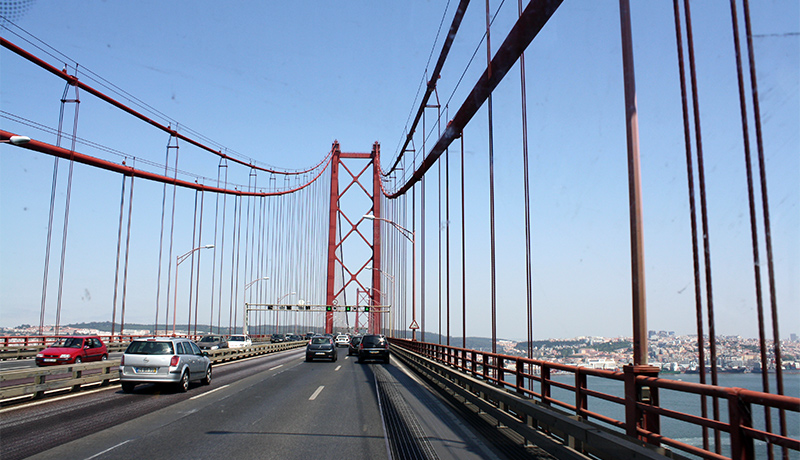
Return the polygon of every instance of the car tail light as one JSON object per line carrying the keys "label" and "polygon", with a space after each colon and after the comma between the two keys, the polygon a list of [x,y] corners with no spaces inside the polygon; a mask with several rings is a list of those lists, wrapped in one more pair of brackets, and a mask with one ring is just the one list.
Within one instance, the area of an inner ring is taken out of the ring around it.
{"label": "car tail light", "polygon": [[124,366],[124,354],[121,358],[120,365],[121,367]]}
{"label": "car tail light", "polygon": [[179,356],[176,355],[172,357],[170,363],[170,367],[174,367],[178,365],[180,359]]}

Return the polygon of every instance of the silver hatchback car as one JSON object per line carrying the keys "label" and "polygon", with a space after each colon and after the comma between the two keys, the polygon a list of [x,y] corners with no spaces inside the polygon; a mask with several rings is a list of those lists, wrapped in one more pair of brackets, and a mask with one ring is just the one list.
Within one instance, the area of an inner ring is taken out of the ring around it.
{"label": "silver hatchback car", "polygon": [[166,383],[175,385],[178,391],[184,392],[188,390],[190,380],[199,380],[206,385],[210,385],[212,374],[211,361],[207,353],[202,351],[193,341],[183,338],[153,337],[134,340],[125,351],[120,364],[120,378],[122,390],[127,393],[132,392],[136,384],[143,383]]}

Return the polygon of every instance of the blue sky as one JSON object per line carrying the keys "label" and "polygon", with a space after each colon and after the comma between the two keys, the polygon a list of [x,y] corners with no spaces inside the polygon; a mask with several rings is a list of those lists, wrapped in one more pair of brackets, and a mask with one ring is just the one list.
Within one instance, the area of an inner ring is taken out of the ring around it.
{"label": "blue sky", "polygon": [[[385,167],[400,144],[432,50],[434,61],[442,44],[433,42],[444,13],[444,30],[454,14],[441,2],[237,2],[235,8],[215,2],[77,2],[33,1],[14,23],[63,54],[86,68],[179,123],[247,157],[282,168],[298,169],[317,164],[337,138],[345,151],[368,151],[375,140],[381,143]],[[531,174],[535,338],[631,335],[626,166],[618,3],[611,1],[566,1],[526,53]],[[694,301],[683,136],[671,2],[632,2],[641,146],[649,329],[694,333]],[[752,260],[738,98],[728,2],[705,2],[692,4],[707,180],[717,333],[756,337]],[[753,2],[753,18],[782,336],[800,332],[800,121],[797,1]],[[2,145],[0,161],[0,324],[38,323],[42,265],[53,159]],[[518,71],[515,67],[494,95],[495,172],[498,222],[498,335],[524,339],[525,279]],[[108,320],[110,289],[96,279],[114,269],[95,260],[102,248],[116,245],[116,212],[120,181],[118,177],[77,168],[68,262],[82,269],[68,271],[62,322]],[[488,217],[486,111],[483,107],[465,134],[468,232],[468,335],[488,336]],[[4,112],[55,127],[63,83],[3,49],[0,53],[0,106]],[[84,94],[79,119],[79,136],[155,163],[162,163],[167,138]],[[439,97],[455,111],[483,68],[486,52],[481,48],[459,87],[455,86],[483,36],[483,4],[471,4],[440,82]],[[217,159],[195,151],[181,162],[181,169],[206,177],[216,177]],[[428,255],[435,258],[437,241],[436,177],[429,178]],[[495,50],[517,13],[515,2],[504,2],[493,27],[492,45]],[[458,266],[460,222],[458,190],[451,195],[451,251]],[[434,305],[438,275],[435,264],[428,267],[428,305]],[[3,29],[3,36],[58,66],[62,59],[45,56]],[[452,305],[460,307],[460,272],[453,272]],[[458,152],[451,152],[451,184],[458,184]],[[28,129],[4,117],[0,122],[9,132]],[[160,187],[142,185],[141,191],[160,200]],[[149,322],[149,308],[127,321]],[[247,184],[247,171],[239,170],[232,181]],[[437,318],[428,311],[428,329],[437,330]],[[52,135],[36,132],[31,137],[54,143]],[[140,218],[158,220],[156,205]],[[147,305],[153,300],[144,295],[131,300]]]}

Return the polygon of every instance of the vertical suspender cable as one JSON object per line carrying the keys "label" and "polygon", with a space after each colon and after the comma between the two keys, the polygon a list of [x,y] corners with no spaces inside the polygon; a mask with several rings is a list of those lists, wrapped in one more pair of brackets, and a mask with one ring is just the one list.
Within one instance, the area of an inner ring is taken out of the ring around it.
{"label": "vertical suspender cable", "polygon": [[[493,147],[493,122],[492,93],[490,92],[487,100],[488,122],[488,147],[489,165],[490,231],[490,269],[491,291],[491,322],[492,344],[492,353],[497,353],[496,293],[495,226],[494,191]],[[492,70],[491,64],[490,17],[490,11],[489,0],[486,0],[486,34],[487,56],[487,72],[488,78],[491,78]]]}
{"label": "vertical suspender cable", "polygon": [[[195,290],[194,320],[193,336],[197,337],[198,313],[198,307],[200,295],[200,259],[203,251],[197,251],[197,276]],[[204,209],[204,191],[200,191],[200,212],[198,234],[198,245],[195,247],[199,247],[202,243],[202,233]],[[189,331],[187,325],[187,333]],[[191,277],[190,282],[191,284]]]}
{"label": "vertical suspender cable", "polygon": [[[210,309],[209,332],[213,332],[214,318],[214,296],[216,292],[216,271],[217,249],[217,239],[220,219],[219,212],[219,203],[220,193],[215,193],[215,216],[214,221],[215,225],[214,234],[214,245],[212,267],[212,281],[210,293],[211,302]],[[224,159],[221,159],[218,168],[217,188],[219,188],[221,171],[223,165]],[[222,248],[220,248],[220,260],[222,260]],[[220,263],[220,273],[222,270],[222,266]],[[221,273],[220,275],[220,286],[221,284]],[[223,223],[224,221],[224,211],[223,213]]]}
{"label": "vertical suspender cable", "polygon": [[[167,185],[165,181],[162,188],[162,203],[160,229],[158,265],[157,274],[156,299],[155,308],[154,334],[158,335],[158,321],[160,302],[160,298],[161,276],[163,263],[162,259],[163,251],[164,224],[166,203],[166,191]],[[164,166],[164,175],[167,176],[169,159],[170,148],[169,143],[166,149],[166,154]]]}
{"label": "vertical suspender cable", "polygon": [[[449,145],[445,152],[445,178],[446,183],[445,187],[446,193],[446,213],[445,217],[446,225],[446,305],[446,320],[447,324],[446,331],[447,334],[446,345],[450,347],[450,339],[451,335],[450,324],[450,297],[451,299],[450,290],[450,205],[450,193],[449,154]],[[449,110],[446,116],[449,118]]]}
{"label": "vertical suspender cable", "polygon": [[[760,181],[762,209],[766,251],[772,323],[773,341],[775,360],[777,390],[779,395],[784,395],[784,387],[777,303],[771,235],[771,229],[763,140],[758,93],[757,77],[750,15],[749,0],[743,0],[744,15],[746,28],[752,100],[755,124]],[[781,408],[779,417],[782,436],[787,436],[786,416],[785,411]],[[783,452],[784,459],[788,457],[788,451],[784,447]]]}
{"label": "vertical suspender cable", "polygon": [[[420,297],[421,301],[420,304],[421,312],[420,310],[421,341],[425,343],[426,317],[426,205],[426,197],[425,176],[423,175],[421,182],[421,196],[420,200],[421,208],[420,212],[421,232],[420,271]],[[426,152],[426,139],[427,133],[425,125],[427,120],[424,111],[422,120],[423,124],[423,136],[422,151]]]}
{"label": "vertical suspender cable", "polygon": [[[765,393],[769,393],[769,380],[767,365],[767,354],[761,278],[760,260],[753,180],[752,165],[746,103],[744,77],[742,68],[741,49],[738,20],[736,10],[735,0],[730,0],[733,37],[739,95],[745,165],[750,221],[750,227],[756,300],[757,321],[760,347],[760,354],[762,366],[762,388]],[[772,432],[772,422],[769,406],[764,406],[766,431]],[[773,458],[773,451],[770,443],[768,453],[769,459]]]}
{"label": "vertical suspender cable", "polygon": [[[174,238],[174,228],[175,218],[176,202],[177,184],[173,184],[173,193],[171,217],[169,249],[168,254],[167,292],[165,320],[165,334],[167,333],[168,319],[170,306],[169,299],[171,276],[171,262],[173,250]],[[175,157],[174,178],[177,179],[178,167],[178,159],[179,155],[178,142],[177,138],[171,135],[167,149],[174,148],[175,150]],[[175,146],[171,145],[173,138],[175,141]]]}
{"label": "vertical suspender cable", "polygon": [[[525,224],[526,268],[527,308],[527,357],[530,359],[533,355],[533,320],[532,295],[531,239],[530,196],[528,152],[528,133],[527,110],[526,80],[525,67],[525,52],[520,55],[521,102],[522,137],[523,157],[524,206]],[[522,1],[518,0],[518,11],[520,18],[522,14]]]}
{"label": "vertical suspender cable", "polygon": [[461,199],[461,271],[462,278],[461,282],[462,290],[462,348],[466,348],[466,304],[467,300],[466,293],[466,286],[465,233],[465,198],[464,155],[464,134],[462,130],[460,134],[460,151],[461,159],[460,163],[461,171],[461,191],[460,195]]}
{"label": "vertical suspender cable", "polygon": [[[194,268],[195,254],[199,251],[193,251],[191,254],[191,263],[189,281],[189,293],[187,317],[187,334],[191,335],[193,289],[192,288],[192,283],[194,279]],[[197,222],[199,190],[195,190],[194,208],[193,221],[192,248],[196,248],[200,246],[200,238],[197,237]],[[176,283],[175,287],[176,293],[178,288],[177,275],[177,265],[176,268]],[[177,302],[175,306],[175,311],[177,311]]]}
{"label": "vertical suspender cable", "polygon": [[113,295],[112,306],[111,334],[112,340],[115,333],[116,317],[116,310],[118,294],[119,274],[121,244],[124,209],[125,186],[127,177],[122,174],[122,180],[118,230],[118,238],[116,252],[115,271]]}
{"label": "vertical suspender cable", "polygon": [[[244,276],[245,290],[243,293],[243,303],[247,301],[247,294],[246,287],[252,277],[252,262],[253,258],[249,256],[251,236],[250,228],[251,218],[251,214],[250,210],[253,199],[253,196],[247,196],[247,203],[245,233],[244,269]],[[251,168],[248,180],[248,191],[254,192],[256,188],[257,180],[257,176],[254,169]],[[247,314],[246,309],[243,313],[243,327],[248,320],[246,317]],[[255,212],[255,205],[253,205],[253,212]],[[253,224],[255,227],[255,221],[253,218]],[[248,260],[250,261],[250,265],[248,267]],[[253,177],[256,177],[254,182]]]}
{"label": "vertical suspender cable", "polygon": [[[693,265],[693,274],[695,291],[696,322],[698,341],[698,359],[702,370],[704,370],[705,352],[704,335],[703,330],[701,276],[697,229],[697,213],[695,195],[690,122],[685,74],[686,74],[683,55],[683,47],[679,0],[673,1],[679,74],[682,98],[682,108],[684,124],[684,139],[685,143],[690,219],[692,243]],[[706,398],[701,396],[701,417],[707,418],[707,403]],[[707,432],[708,428],[704,426],[702,435],[705,450],[709,449]],[[701,383],[705,383],[705,374],[701,371],[700,376]]]}
{"label": "vertical suspender cable", "polygon": [[135,177],[131,175],[131,184],[130,188],[128,216],[126,242],[124,267],[123,272],[123,287],[121,307],[120,326],[119,334],[123,336],[124,330],[126,305],[127,291],[127,283],[129,262],[130,248],[133,203],[134,181]]}
{"label": "vertical suspender cable", "polygon": [[[716,358],[716,344],[711,270],[710,245],[707,210],[704,167],[698,93],[691,18],[691,14],[688,0],[684,0],[684,7],[686,19],[687,41],[692,89],[693,114],[694,118],[699,189],[700,193],[702,235],[706,284],[707,314],[709,344],[712,385],[717,385]],[[713,398],[713,415],[715,420],[719,420],[719,403],[717,398]],[[715,451],[719,454],[721,447],[720,432],[715,429]],[[705,383],[705,363],[701,361],[700,366],[700,375],[701,383]]]}
{"label": "vertical suspender cable", "polygon": [[41,336],[44,332],[43,329],[45,321],[45,314],[47,287],[48,282],[49,262],[51,246],[53,221],[55,205],[55,199],[58,173],[59,157],[55,157],[54,162],[53,174],[51,190],[50,207],[46,242],[42,291],[40,313],[40,319],[38,332]]}
{"label": "vertical suspender cable", "polygon": [[[60,263],[59,280],[57,295],[57,306],[55,328],[55,334],[58,334],[60,323],[63,289],[63,282],[66,252],[68,226],[71,197],[72,180],[74,167],[74,160],[71,154],[69,165],[65,203],[65,209],[62,238],[61,257]],[[79,105],[80,103],[77,84],[75,87],[75,99],[71,100],[62,99],[62,104],[65,102],[71,102],[75,104],[72,135],[71,152],[74,152],[77,138],[77,129]],[[61,120],[59,123],[59,138],[61,131]],[[68,90],[68,86],[63,93],[65,98]]]}

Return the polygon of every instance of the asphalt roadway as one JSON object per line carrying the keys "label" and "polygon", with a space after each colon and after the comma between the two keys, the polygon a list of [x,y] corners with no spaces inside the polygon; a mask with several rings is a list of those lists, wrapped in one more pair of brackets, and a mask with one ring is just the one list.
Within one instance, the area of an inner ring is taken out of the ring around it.
{"label": "asphalt roadway", "polygon": [[170,388],[140,384],[132,394],[123,393],[118,384],[11,406],[0,410],[0,458],[7,460],[25,458],[58,459],[227,458],[294,459],[392,459],[391,442],[392,430],[386,430],[380,404],[379,392],[393,392],[393,404],[411,418],[418,435],[431,450],[426,458],[457,459],[505,459],[486,439],[462,420],[448,405],[423,385],[393,357],[390,364],[360,364],[342,348],[337,362],[305,362],[303,348],[215,366],[210,387],[194,383],[187,393],[178,393]]}

